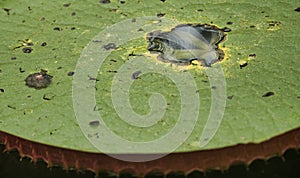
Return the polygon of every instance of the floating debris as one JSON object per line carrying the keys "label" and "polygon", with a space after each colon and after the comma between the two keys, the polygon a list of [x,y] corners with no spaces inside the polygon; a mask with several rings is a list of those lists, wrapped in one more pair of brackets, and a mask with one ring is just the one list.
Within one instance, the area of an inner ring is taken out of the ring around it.
{"label": "floating debris", "polygon": [[26,84],[28,87],[32,87],[36,89],[46,88],[50,84],[53,77],[50,75],[48,75],[46,70],[42,69],[41,68],[41,72],[37,73],[30,74],[25,80]]}

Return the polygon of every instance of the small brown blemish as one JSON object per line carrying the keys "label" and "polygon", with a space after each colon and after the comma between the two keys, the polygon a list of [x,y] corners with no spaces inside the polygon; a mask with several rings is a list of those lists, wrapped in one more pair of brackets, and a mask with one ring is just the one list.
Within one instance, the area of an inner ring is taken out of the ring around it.
{"label": "small brown blemish", "polygon": [[43,45],[43,47],[47,45],[46,41],[45,43],[44,41],[41,45],[42,47]]}
{"label": "small brown blemish", "polygon": [[234,23],[230,21],[225,24],[229,25],[232,25]]}
{"label": "small brown blemish", "polygon": [[240,64],[240,69],[241,69],[247,66],[249,64],[246,62],[242,64]]}
{"label": "small brown blemish", "polygon": [[251,53],[250,55],[249,53],[249,57],[256,57],[256,54],[255,53]]}
{"label": "small brown blemish", "polygon": [[234,95],[231,95],[227,97],[229,100],[233,99]]}
{"label": "small brown blemish", "polygon": [[10,10],[12,9],[6,8],[1,8],[8,14],[6,15],[10,15]]}
{"label": "small brown blemish", "polygon": [[71,16],[75,16],[76,14],[76,12],[72,12],[71,15]]}
{"label": "small brown blemish", "polygon": [[0,88],[0,92],[3,93],[6,91],[2,88]]}
{"label": "small brown blemish", "polygon": [[54,27],[53,30],[59,31],[63,30],[59,27]]}
{"label": "small brown blemish", "polygon": [[11,57],[11,60],[15,60],[18,59],[14,56],[15,57]]}
{"label": "small brown blemish", "polygon": [[19,71],[21,73],[25,72],[25,70],[23,70],[20,66]]}
{"label": "small brown blemish", "polygon": [[25,47],[21,50],[25,53],[30,53],[34,50],[30,47]]}
{"label": "small brown blemish", "polygon": [[270,91],[261,96],[264,97],[269,97],[274,95],[275,93]]}
{"label": "small brown blemish", "polygon": [[69,7],[71,4],[71,3],[67,3],[62,5],[65,7]]}
{"label": "small brown blemish", "polygon": [[99,3],[104,4],[109,4],[110,2],[110,0],[100,0]]}
{"label": "small brown blemish", "polygon": [[97,120],[93,121],[90,121],[89,124],[90,126],[94,126],[95,127],[100,125],[100,122]]}
{"label": "small brown blemish", "polygon": [[71,71],[67,73],[68,76],[72,76],[76,73],[72,71]]}
{"label": "small brown blemish", "polygon": [[139,76],[142,72],[140,70],[135,72],[132,74],[132,79],[134,79],[134,80],[139,78]]}
{"label": "small brown blemish", "polygon": [[48,101],[53,99],[56,95],[52,93],[47,93],[43,95],[43,100],[47,100]]}
{"label": "small brown blemish", "polygon": [[8,108],[16,110],[16,107],[15,106],[7,105]]}
{"label": "small brown blemish", "polygon": [[158,13],[157,16],[159,18],[163,17],[164,15],[165,17],[165,13]]}
{"label": "small brown blemish", "polygon": [[300,7],[299,7],[294,10],[294,11],[299,12],[300,12]]}
{"label": "small brown blemish", "polygon": [[109,43],[107,44],[102,46],[103,49],[108,50],[116,49],[117,48],[115,44],[116,43]]}
{"label": "small brown blemish", "polygon": [[53,77],[50,75],[48,75],[46,70],[41,69],[41,72],[37,73],[30,74],[25,80],[27,86],[30,87],[37,89],[45,88],[50,84]]}

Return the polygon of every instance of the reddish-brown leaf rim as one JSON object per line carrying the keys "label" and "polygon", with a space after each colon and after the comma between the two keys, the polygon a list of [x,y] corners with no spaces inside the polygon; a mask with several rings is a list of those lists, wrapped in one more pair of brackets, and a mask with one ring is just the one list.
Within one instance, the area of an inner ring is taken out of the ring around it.
{"label": "reddish-brown leaf rim", "polygon": [[[125,170],[129,170],[137,175],[145,175],[150,172],[157,171],[161,172],[166,175],[168,173],[175,171],[181,171],[187,173],[196,170],[219,169],[227,169],[232,163],[242,162],[248,164],[257,159],[266,159],[272,156],[281,155],[289,148],[300,148],[300,128],[297,128],[258,144],[251,143],[245,144],[240,144],[233,146],[223,148],[199,151],[179,153],[173,153],[159,159],[143,163],[127,162],[115,159],[104,154],[86,152],[67,149],[39,143],[28,140],[0,131],[0,143],[4,144],[7,151],[14,149],[18,150],[21,157],[30,157],[34,162],[38,159],[41,159],[48,163],[49,168],[53,165],[59,165],[67,169],[72,167],[78,169],[91,170],[97,173],[100,171],[111,171],[118,174]],[[126,156],[137,156],[132,154]],[[144,155],[148,157],[152,155]]]}

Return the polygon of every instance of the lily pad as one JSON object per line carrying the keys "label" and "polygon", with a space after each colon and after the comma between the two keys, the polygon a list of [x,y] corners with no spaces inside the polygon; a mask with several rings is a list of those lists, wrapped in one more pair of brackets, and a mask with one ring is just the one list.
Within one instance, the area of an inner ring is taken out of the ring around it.
{"label": "lily pad", "polygon": [[[104,3],[97,1],[69,1],[67,7],[64,2],[56,1],[45,2],[34,0],[20,3],[16,1],[1,1],[1,25],[2,39],[0,43],[0,130],[36,142],[59,147],[97,153],[100,151],[87,139],[98,137],[97,133],[83,133],[76,118],[73,108],[72,88],[73,77],[77,76],[76,65],[85,47],[91,43],[99,44],[99,50],[109,50],[110,54],[96,74],[90,77],[87,70],[86,80],[95,87],[96,105],[90,109],[101,114],[103,121],[99,125],[106,124],[116,135],[130,141],[145,142],[158,139],[167,134],[175,127],[180,115],[181,101],[181,92],[167,76],[157,73],[141,73],[131,86],[129,97],[133,111],[143,116],[152,111],[148,102],[153,94],[159,93],[158,97],[164,96],[166,109],[164,115],[158,124],[148,127],[135,127],[121,120],[115,109],[112,99],[112,81],[124,62],[138,60],[137,56],[147,54],[146,32],[141,29],[141,37],[113,47],[102,48],[101,39],[96,39],[98,33],[125,20],[133,21],[143,16],[154,16],[160,19],[172,19],[179,23],[167,24],[163,30],[169,30],[178,24],[187,23],[213,24],[221,28],[230,27],[226,41],[222,42],[220,48],[225,52],[225,59],[217,65],[222,69],[226,83],[226,106],[223,118],[207,125],[213,102],[211,98],[213,92],[217,92],[220,88],[210,84],[219,81],[210,75],[214,70],[202,67],[194,67],[181,69],[157,62],[154,57],[148,57],[149,62],[156,65],[160,69],[180,75],[187,71],[193,77],[197,90],[191,90],[188,96],[199,96],[200,109],[195,110],[199,115],[188,139],[175,150],[181,152],[221,148],[242,143],[258,143],[291,130],[300,126],[299,81],[299,64],[298,55],[300,51],[298,30],[299,24],[299,12],[294,10],[299,6],[298,1],[250,1],[232,2],[214,1],[204,2],[184,1],[132,1]],[[42,69],[47,70],[49,75],[53,76],[51,84],[46,88],[38,90],[26,86],[24,80],[29,74],[38,72]],[[201,134],[210,129],[213,136],[200,148]],[[27,39],[32,42],[31,52],[27,53],[28,43],[21,42]],[[91,120],[87,114],[86,126],[90,127]],[[51,99],[43,99],[45,95],[51,94]],[[133,71],[127,80],[132,80]],[[219,126],[216,132],[211,127]],[[153,150],[154,154],[164,150]],[[124,34],[127,27],[123,25]],[[74,71],[74,76],[68,74]],[[217,103],[224,102],[216,100]]]}

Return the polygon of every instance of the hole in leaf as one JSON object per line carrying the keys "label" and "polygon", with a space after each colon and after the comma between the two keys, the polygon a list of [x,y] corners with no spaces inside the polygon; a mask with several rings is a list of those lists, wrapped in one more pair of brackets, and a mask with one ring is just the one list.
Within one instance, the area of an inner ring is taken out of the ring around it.
{"label": "hole in leaf", "polygon": [[224,52],[218,48],[218,44],[224,40],[226,35],[224,34],[223,30],[211,25],[203,24],[205,25],[197,24],[183,24],[175,27],[168,32],[158,31],[151,32],[147,34],[147,39],[149,43],[147,49],[152,53],[158,53],[158,60],[165,62],[173,63],[178,64],[191,64],[195,59],[199,62],[204,66],[210,66],[214,63],[220,61],[224,58]]}

